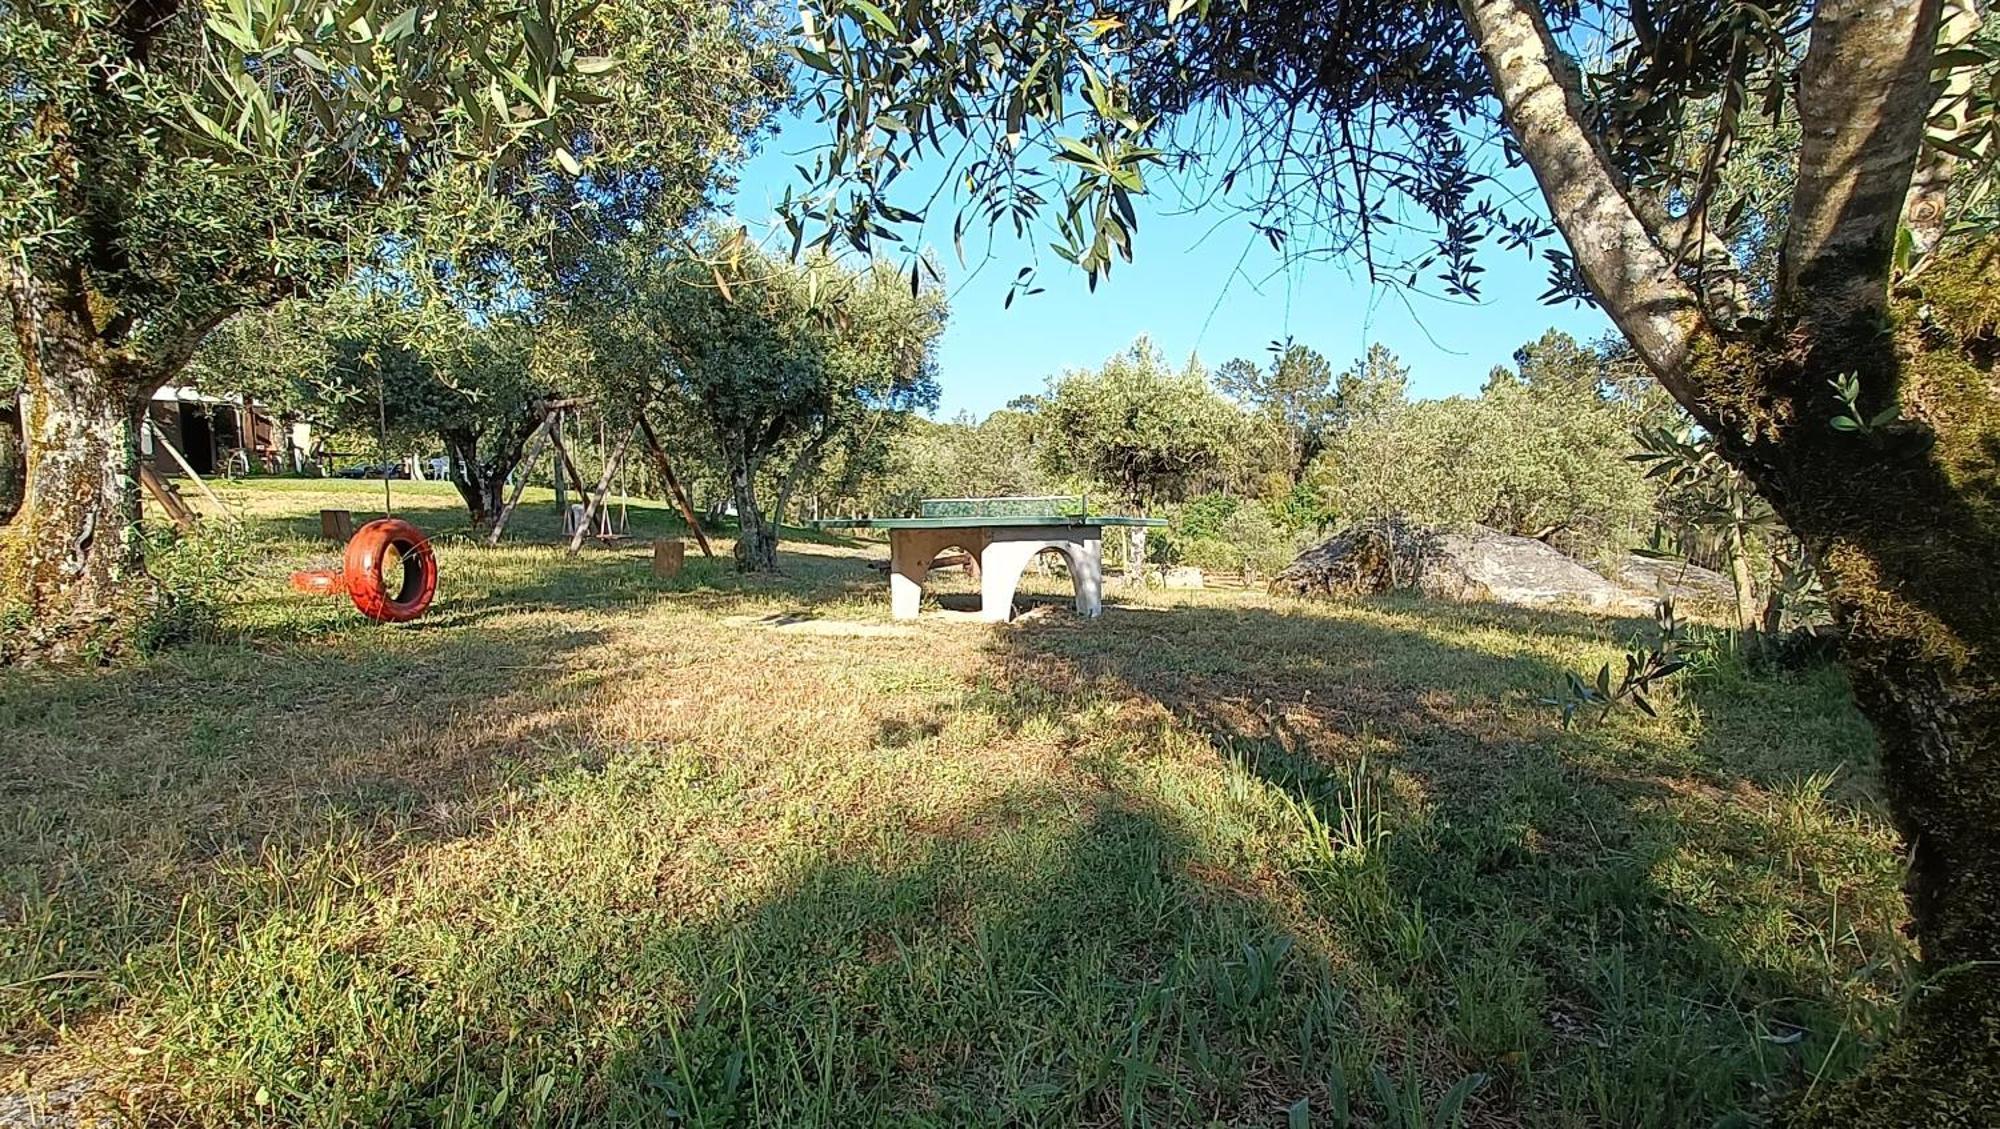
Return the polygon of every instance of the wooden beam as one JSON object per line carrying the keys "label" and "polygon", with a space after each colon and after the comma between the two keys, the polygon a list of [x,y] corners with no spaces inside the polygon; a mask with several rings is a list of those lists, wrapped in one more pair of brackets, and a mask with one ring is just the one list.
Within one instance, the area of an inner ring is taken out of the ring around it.
{"label": "wooden beam", "polygon": [[608,491],[616,471],[620,467],[631,438],[629,432],[607,457],[603,473],[594,491],[588,493],[583,515],[572,535],[568,551],[573,555],[579,552],[581,544]]}
{"label": "wooden beam", "polygon": [[182,454],[147,417],[145,422],[153,437],[156,447],[164,449],[180,468],[196,485],[208,499],[227,518],[234,519],[222,502]]}
{"label": "wooden beam", "polygon": [[656,467],[663,479],[670,496],[692,533],[705,557],[713,557],[713,552],[687,496],[657,436],[644,416],[640,414],[638,424]]}
{"label": "wooden beam", "polygon": [[185,532],[193,530],[198,524],[198,517],[170,484],[162,480],[153,466],[142,461],[139,465],[139,476],[141,484],[155,498],[179,529]]}
{"label": "wooden beam", "polygon": [[545,415],[542,421],[531,434],[526,446],[526,454],[516,463],[517,479],[510,496],[496,516],[487,539],[489,547],[497,546],[510,516],[517,506],[527,486],[527,471],[539,454],[542,442],[547,438],[550,417]]}

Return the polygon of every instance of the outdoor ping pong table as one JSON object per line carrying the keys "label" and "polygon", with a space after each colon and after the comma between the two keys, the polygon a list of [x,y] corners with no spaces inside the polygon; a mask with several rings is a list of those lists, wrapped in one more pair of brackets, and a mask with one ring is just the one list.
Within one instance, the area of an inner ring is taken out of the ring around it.
{"label": "outdoor ping pong table", "polygon": [[1015,497],[922,500],[917,517],[832,519],[813,523],[820,528],[879,529],[889,534],[891,556],[889,568],[892,616],[900,619],[917,617],[927,577],[934,560],[953,547],[975,560],[981,587],[981,618],[991,622],[1006,622],[1011,616],[1014,593],[1025,567],[1037,554],[1051,549],[1065,557],[1074,586],[1076,610],[1092,618],[1102,612],[1102,534],[1105,527],[1164,527],[1165,519],[1088,513],[1087,497]]}

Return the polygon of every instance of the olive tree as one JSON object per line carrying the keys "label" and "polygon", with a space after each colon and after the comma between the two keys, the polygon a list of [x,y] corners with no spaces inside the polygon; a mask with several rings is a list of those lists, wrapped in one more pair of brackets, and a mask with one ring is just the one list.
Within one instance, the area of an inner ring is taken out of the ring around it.
{"label": "olive tree", "polygon": [[1437,524],[1476,522],[1513,534],[1543,539],[1577,556],[1620,556],[1643,540],[1654,516],[1656,493],[1630,458],[1633,430],[1643,418],[1633,405],[1600,396],[1589,384],[1530,379],[1503,369],[1478,396],[1409,403],[1393,401],[1338,432],[1312,473],[1312,486],[1342,521],[1398,514]]}
{"label": "olive tree", "polygon": [[[1360,258],[1376,280],[1476,294],[1480,253],[1496,248],[1540,249],[1551,263],[1550,297],[1598,304],[1651,373],[1820,560],[1857,700],[1878,731],[1891,810],[1909,845],[1911,913],[1930,979],[1900,1040],[1854,1085],[1819,1090],[1819,1120],[1980,1121],[2000,1078],[2000,802],[2000,602],[1979,597],[2000,583],[2000,380],[1995,380],[1995,41],[1980,36],[1977,0],[1619,0],[1601,4],[1515,0],[1020,5],[992,0],[911,0],[887,5],[804,5],[797,53],[822,79],[820,102],[835,133],[818,188],[799,197],[792,215],[817,238],[862,240],[904,213],[890,198],[897,172],[916,149],[966,152],[960,221],[1050,219],[1057,247],[1095,280],[1135,250],[1137,195],[1152,171],[1194,170],[1208,196],[1237,204],[1277,245]],[[1717,188],[1736,159],[1771,161],[1787,188],[1778,208],[1739,207]],[[1495,152],[1533,176],[1541,208],[1519,208],[1483,154]],[[1740,253],[1747,224],[1769,226],[1774,276],[1760,286]],[[1733,141],[1758,119],[1779,126],[1739,149]]]}
{"label": "olive tree", "polygon": [[[1240,410],[1211,387],[1205,370],[1193,360],[1180,370],[1173,369],[1152,341],[1142,338],[1123,353],[1111,357],[1097,371],[1073,371],[1053,380],[1035,415],[1044,459],[1053,473],[1109,490],[1122,503],[1148,509],[1224,485],[1240,455],[1247,422]],[[1145,564],[1144,527],[1134,527],[1127,567],[1136,574]]]}
{"label": "olive tree", "polygon": [[775,77],[747,51],[737,8],[693,2],[572,4],[554,0],[445,0],[431,5],[365,0],[336,5],[280,0],[3,0],[0,9],[0,235],[8,255],[3,279],[27,390],[25,502],[0,543],[0,602],[24,607],[36,635],[56,644],[84,629],[119,631],[151,597],[137,537],[136,415],[152,392],[175,377],[213,328],[236,312],[337,286],[357,264],[395,261],[409,232],[427,232],[446,257],[485,264],[536,243],[535,231],[593,222],[711,165],[734,148],[750,95]]}
{"label": "olive tree", "polygon": [[823,255],[795,263],[763,251],[736,233],[711,229],[676,247],[642,234],[603,251],[579,275],[567,317],[590,327],[591,363],[604,395],[637,411],[661,412],[667,433],[687,432],[721,469],[740,523],[734,558],[742,571],[775,570],[778,530],[765,509],[765,479],[776,478],[779,511],[832,445],[878,412],[903,413],[936,405],[935,347],[948,312],[940,289],[914,287],[888,265],[866,264],[852,270]]}

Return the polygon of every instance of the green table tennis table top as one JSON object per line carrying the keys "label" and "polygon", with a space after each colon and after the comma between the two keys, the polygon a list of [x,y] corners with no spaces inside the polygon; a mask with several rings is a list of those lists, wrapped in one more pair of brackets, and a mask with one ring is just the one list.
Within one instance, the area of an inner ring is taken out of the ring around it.
{"label": "green table tennis table top", "polygon": [[817,528],[880,529],[884,530],[998,527],[1003,526],[1122,527],[1165,527],[1166,519],[1112,514],[1090,514],[1087,496],[1018,497],[925,499],[920,502],[918,516],[827,519],[810,523]]}

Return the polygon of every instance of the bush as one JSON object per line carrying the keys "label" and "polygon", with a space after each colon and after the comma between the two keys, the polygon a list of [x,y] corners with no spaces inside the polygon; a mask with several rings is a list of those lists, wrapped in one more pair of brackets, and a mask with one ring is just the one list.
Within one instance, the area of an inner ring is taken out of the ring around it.
{"label": "bush", "polygon": [[249,539],[240,529],[212,522],[193,533],[184,533],[170,526],[150,531],[146,548],[147,568],[159,585],[159,601],[139,627],[133,641],[142,653],[153,653],[168,647],[213,639],[235,584],[244,574],[249,554]]}
{"label": "bush", "polygon": [[1479,396],[1422,402],[1339,435],[1312,468],[1309,481],[1343,523],[1398,514],[1429,524],[1481,523],[1507,533],[1544,538],[1574,557],[1617,554],[1642,541],[1652,522],[1655,493],[1641,468],[1629,461],[1635,406],[1584,389],[1499,382]]}
{"label": "bush", "polygon": [[1157,559],[1163,563],[1186,565],[1213,572],[1238,573],[1249,570],[1262,574],[1273,573],[1288,564],[1304,546],[1318,539],[1314,530],[1289,531],[1282,506],[1275,514],[1273,507],[1220,494],[1206,494],[1189,501],[1171,514],[1169,527],[1159,533]]}

